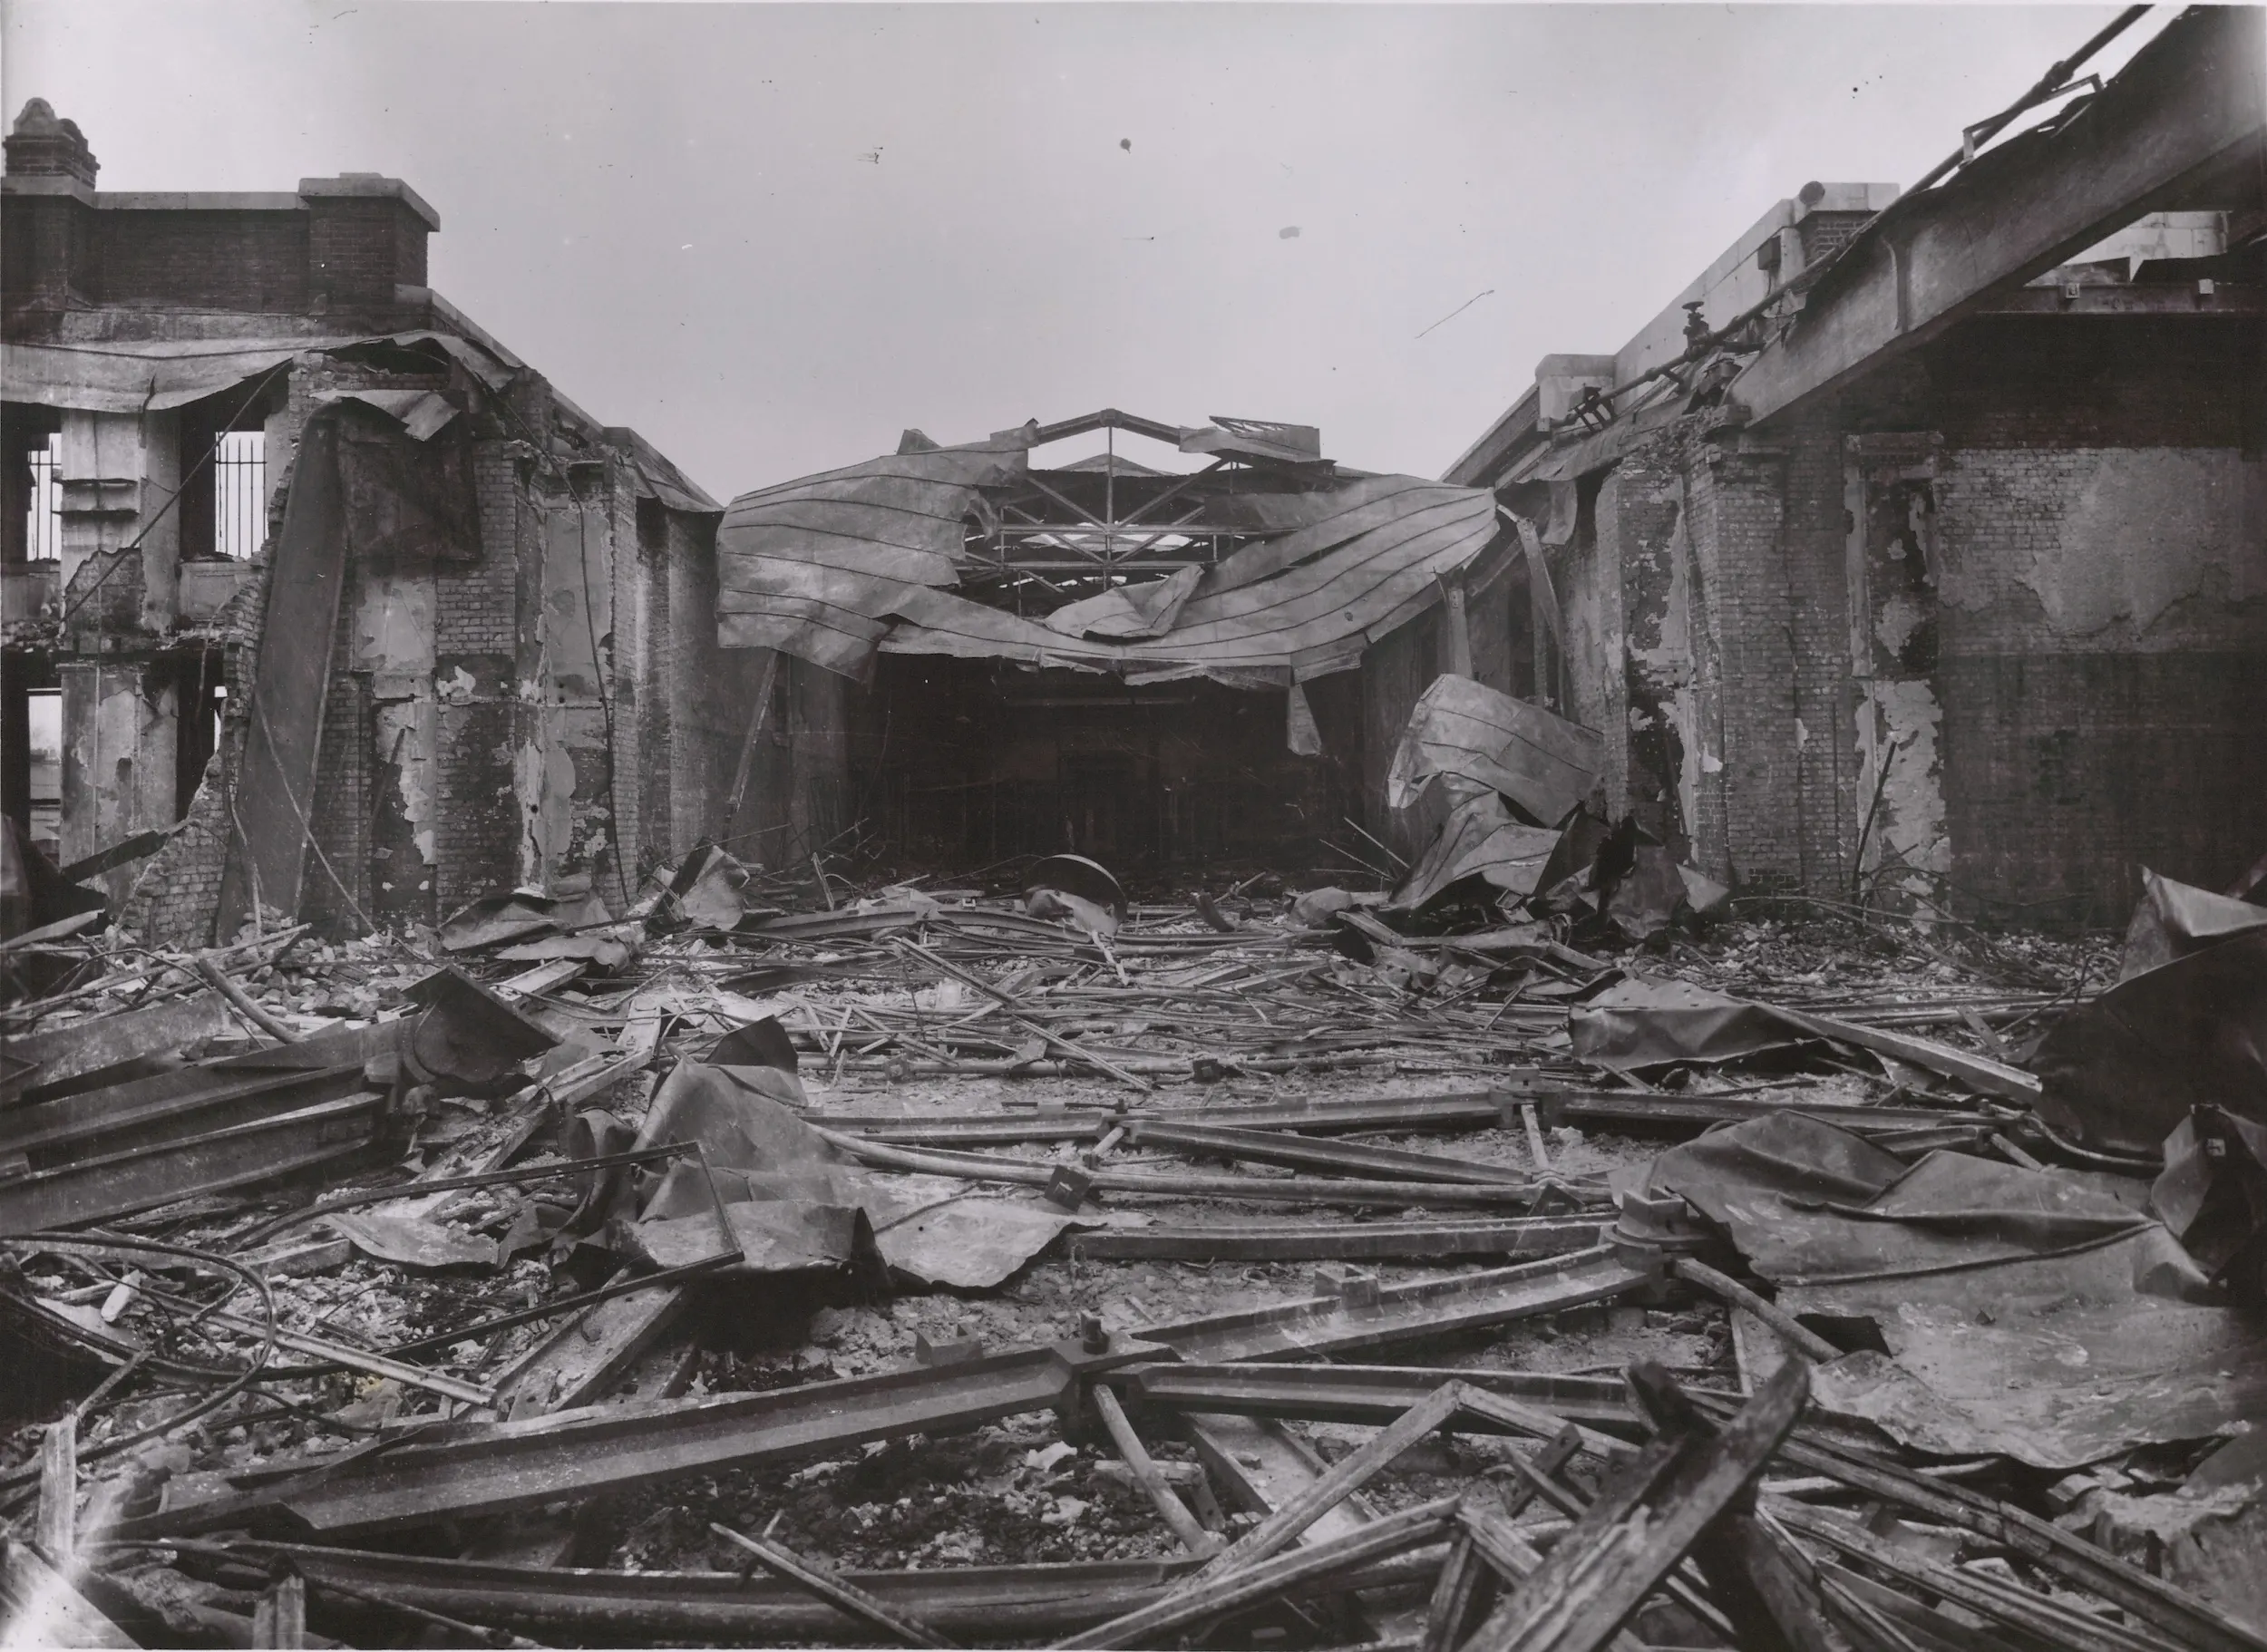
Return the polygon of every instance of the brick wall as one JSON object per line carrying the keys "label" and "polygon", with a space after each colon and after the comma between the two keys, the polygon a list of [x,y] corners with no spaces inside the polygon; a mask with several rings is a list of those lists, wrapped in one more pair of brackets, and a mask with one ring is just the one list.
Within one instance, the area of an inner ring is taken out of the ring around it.
{"label": "brick wall", "polygon": [[439,701],[435,837],[437,903],[443,916],[474,898],[514,886],[520,879],[522,829],[513,786],[513,760],[527,712],[516,689],[521,641],[521,601],[528,551],[522,549],[521,526],[528,507],[521,474],[524,449],[515,441],[490,439],[476,442],[472,458],[482,548],[479,562],[437,569],[436,697]]}
{"label": "brick wall", "polygon": [[1946,802],[1955,890],[1986,911],[2047,921],[2121,923],[2137,892],[2141,866],[2211,887],[2224,885],[2267,844],[2267,778],[2258,731],[2267,724],[2267,475],[2260,385],[2267,372],[2267,328],[2230,319],[2034,317],[1970,324],[1929,358],[1944,446],[1934,486],[1941,565],[1936,617],[1938,695],[1944,706]]}
{"label": "brick wall", "polygon": [[92,284],[102,302],[131,305],[157,303],[268,312],[305,310],[308,303],[309,215],[302,210],[110,210],[92,215],[99,230]]}
{"label": "brick wall", "polygon": [[697,839],[725,836],[723,807],[735,769],[747,709],[744,697],[733,695],[727,660],[746,661],[750,651],[719,649],[714,619],[717,582],[714,522],[667,512],[666,559],[669,626],[656,663],[666,679],[671,741],[667,777],[673,832],[672,857],[683,855]]}
{"label": "brick wall", "polygon": [[2267,841],[2267,649],[2241,653],[2006,655],[1946,658],[1938,675],[1945,710],[1948,811],[1958,891],[1985,899],[1992,915],[2049,923],[2121,926],[2136,900],[2141,866],[2210,888],[2226,887]]}
{"label": "brick wall", "polygon": [[1832,889],[1846,880],[1855,776],[1844,735],[1855,708],[1849,685],[1844,530],[1839,438],[1831,427],[1811,424],[1764,449],[1699,439],[1688,450],[1686,527],[1692,549],[1695,629],[1695,685],[1702,727],[1716,730],[1721,747],[1701,753],[1694,830],[1701,867],[1715,876],[1758,889]]}
{"label": "brick wall", "polygon": [[1857,766],[1851,739],[1858,702],[1851,674],[1847,549],[1849,537],[1841,432],[1823,418],[1800,425],[1790,435],[1785,472],[1785,505],[1781,531],[1781,557],[1788,602],[1795,677],[1795,730],[1800,811],[1796,874],[1800,888],[1823,894],[1839,889],[1848,876],[1858,829]]}
{"label": "brick wall", "polygon": [[351,627],[355,600],[356,572],[350,565],[334,649],[317,761],[315,796],[308,813],[313,838],[302,869],[299,915],[328,936],[363,933],[372,903],[370,871],[376,763],[373,749],[370,684],[367,675],[345,668],[351,656]]}

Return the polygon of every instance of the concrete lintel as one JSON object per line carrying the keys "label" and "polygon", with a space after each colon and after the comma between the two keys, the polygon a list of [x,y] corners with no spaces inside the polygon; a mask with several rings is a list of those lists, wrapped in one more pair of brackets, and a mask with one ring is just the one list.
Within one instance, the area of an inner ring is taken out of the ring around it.
{"label": "concrete lintel", "polygon": [[88,206],[95,206],[98,193],[90,186],[73,178],[61,174],[29,174],[25,175],[0,175],[0,195],[9,196],[68,198]]}
{"label": "concrete lintel", "polygon": [[437,213],[406,181],[373,173],[349,173],[329,178],[304,178],[298,181],[298,197],[308,199],[337,199],[342,198],[392,199],[400,200],[420,218],[431,231],[438,231],[442,225]]}

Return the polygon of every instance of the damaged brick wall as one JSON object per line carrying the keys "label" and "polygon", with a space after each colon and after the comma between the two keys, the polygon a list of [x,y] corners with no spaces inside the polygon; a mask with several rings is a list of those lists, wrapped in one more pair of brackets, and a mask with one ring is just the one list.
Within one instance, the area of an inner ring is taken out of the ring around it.
{"label": "damaged brick wall", "polygon": [[1946,714],[1946,803],[1956,882],[2038,919],[2111,922],[2131,907],[2141,865],[2210,887],[2226,883],[2267,840],[2267,476],[2255,384],[2246,396],[2244,367],[2267,367],[2258,323],[2042,320],[2007,323],[1963,353],[1937,357],[1944,453],[1937,491],[1941,548],[1938,683]]}
{"label": "damaged brick wall", "polygon": [[436,713],[436,907],[444,916],[472,899],[519,881],[520,811],[511,782],[511,754],[524,711],[518,692],[521,588],[533,582],[521,532],[528,511],[520,473],[532,464],[516,441],[488,439],[474,442],[472,463],[481,551],[479,561],[438,570],[434,666]]}
{"label": "damaged brick wall", "polygon": [[2142,864],[2205,885],[2225,883],[2267,837],[2267,517],[2266,398],[2235,368],[2267,358],[2256,322],[1980,318],[1906,365],[1769,435],[1737,435],[1705,411],[1634,445],[1601,477],[1562,574],[1577,716],[1610,730],[1609,778],[1639,813],[1673,795],[1698,866],[1730,882],[1841,897],[1855,886],[1898,905],[2058,922],[2112,922],[2130,907]]}
{"label": "damaged brick wall", "polygon": [[1591,513],[1592,553],[1620,572],[1623,656],[1620,675],[1624,704],[1620,720],[1596,724],[1607,735],[1610,804],[1633,814],[1679,857],[1689,855],[1693,778],[1686,773],[1687,734],[1693,725],[1689,545],[1681,530],[1683,491],[1671,442],[1656,439],[1624,458],[1599,484]]}

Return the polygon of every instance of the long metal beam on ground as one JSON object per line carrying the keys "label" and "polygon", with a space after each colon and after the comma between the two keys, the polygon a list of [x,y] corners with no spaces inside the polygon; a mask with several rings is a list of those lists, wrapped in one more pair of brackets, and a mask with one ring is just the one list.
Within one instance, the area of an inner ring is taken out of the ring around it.
{"label": "long metal beam on ground", "polygon": [[251,1492],[167,1510],[121,1527],[122,1537],[206,1532],[277,1515],[296,1521],[303,1531],[331,1537],[356,1537],[628,1490],[690,1474],[713,1473],[914,1433],[939,1432],[1070,1403],[1079,1375],[1152,1352],[1136,1344],[1116,1353],[1089,1354],[1075,1345],[1056,1344],[936,1368],[921,1367],[790,1389],[637,1407],[596,1405],[482,1426],[441,1430],[365,1460],[321,1463]]}
{"label": "long metal beam on ground", "polygon": [[[430,1610],[561,1643],[601,1646],[674,1641],[745,1646],[779,1646],[813,1640],[871,1641],[872,1630],[795,1587],[767,1576],[705,1571],[624,1571],[509,1565],[297,1544],[244,1542],[184,1546],[182,1570],[211,1580],[232,1579],[234,1567],[262,1575],[273,1561],[287,1560],[318,1587],[330,1580]],[[1023,1640],[1073,1632],[1152,1602],[1196,1566],[1194,1559],[958,1567],[917,1570],[844,1570],[841,1576],[860,1589],[937,1628],[987,1645],[995,1637]]]}
{"label": "long metal beam on ground", "polygon": [[83,1225],[279,1177],[345,1156],[367,1145],[382,1123],[387,1097],[366,1092],[236,1125],[192,1138],[95,1157],[0,1183],[0,1235]]}
{"label": "long metal beam on ground", "polygon": [[1548,1440],[1562,1421],[1584,1427],[1585,1446],[1598,1455],[1619,1443],[1610,1436],[1635,1433],[1641,1422],[1621,1379],[1482,1368],[1253,1363],[1230,1365],[1158,1362],[1126,1365],[1105,1379],[1146,1403],[1190,1412],[1296,1420],[1383,1424],[1400,1415],[1452,1375],[1467,1385],[1532,1409],[1532,1425],[1523,1430],[1503,1420],[1466,1416],[1454,1424],[1459,1431],[1523,1433]]}
{"label": "long metal beam on ground", "polygon": [[1208,1222],[1068,1231],[1062,1241],[1067,1255],[1079,1259],[1424,1261],[1486,1254],[1506,1259],[1551,1256],[1592,1248],[1600,1241],[1601,1216],[1463,1218],[1432,1220],[1349,1221]]}
{"label": "long metal beam on ground", "polygon": [[1317,1296],[1204,1320],[1142,1329],[1143,1339],[1170,1346],[1184,1360],[1220,1363],[1341,1353],[1470,1330],[1612,1299],[1654,1281],[1658,1275],[1633,1268],[1607,1246],[1564,1256],[1378,1290],[1371,1295]]}
{"label": "long metal beam on ground", "polygon": [[1464,1274],[1365,1296],[1317,1296],[1238,1314],[1143,1331],[1115,1346],[1050,1345],[934,1368],[920,1367],[783,1390],[634,1407],[595,1406],[488,1425],[444,1425],[370,1455],[308,1462],[301,1472],[271,1462],[258,1488],[159,1511],[122,1524],[122,1538],[186,1535],[282,1519],[326,1538],[357,1537],[619,1492],[691,1474],[709,1474],[916,1433],[934,1433],[1075,1403],[1078,1382],[1170,1349],[1193,1360],[1229,1361],[1339,1352],[1489,1326],[1606,1299],[1652,1281],[1601,1247],[1574,1256]]}
{"label": "long metal beam on ground", "polygon": [[900,1114],[836,1114],[824,1118],[827,1127],[880,1143],[961,1148],[1097,1139],[1114,1126],[1133,1122],[1315,1134],[1384,1132],[1417,1133],[1519,1127],[1518,1103],[1533,1103],[1545,1122],[1635,1132],[1698,1132],[1716,1126],[1795,1110],[1863,1133],[1959,1125],[1990,1125],[2000,1122],[1990,1113],[1947,1109],[1803,1103],[1758,1094],[1665,1093],[1587,1089],[1532,1079],[1493,1088],[1427,1094],[1208,1107],[1078,1108],[1009,1116],[924,1118]]}
{"label": "long metal beam on ground", "polygon": [[1292,1132],[1254,1131],[1218,1125],[1153,1122],[1129,1114],[1128,1136],[1134,1144],[1163,1147],[1194,1157],[1212,1157],[1339,1174],[1457,1184],[1523,1184],[1532,1180],[1532,1170],[1309,1138]]}

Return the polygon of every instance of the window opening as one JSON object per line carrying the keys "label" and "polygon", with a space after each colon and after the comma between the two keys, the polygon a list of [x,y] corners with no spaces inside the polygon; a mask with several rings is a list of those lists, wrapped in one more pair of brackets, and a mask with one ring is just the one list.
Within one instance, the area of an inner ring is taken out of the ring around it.
{"label": "window opening", "polygon": [[219,432],[213,455],[213,549],[221,556],[239,559],[249,559],[260,549],[266,534],[266,496],[264,485],[264,431]]}
{"label": "window opening", "polygon": [[34,447],[25,455],[31,472],[25,539],[26,559],[33,561],[59,560],[61,535],[59,469],[61,435],[51,432],[45,438],[44,445]]}

